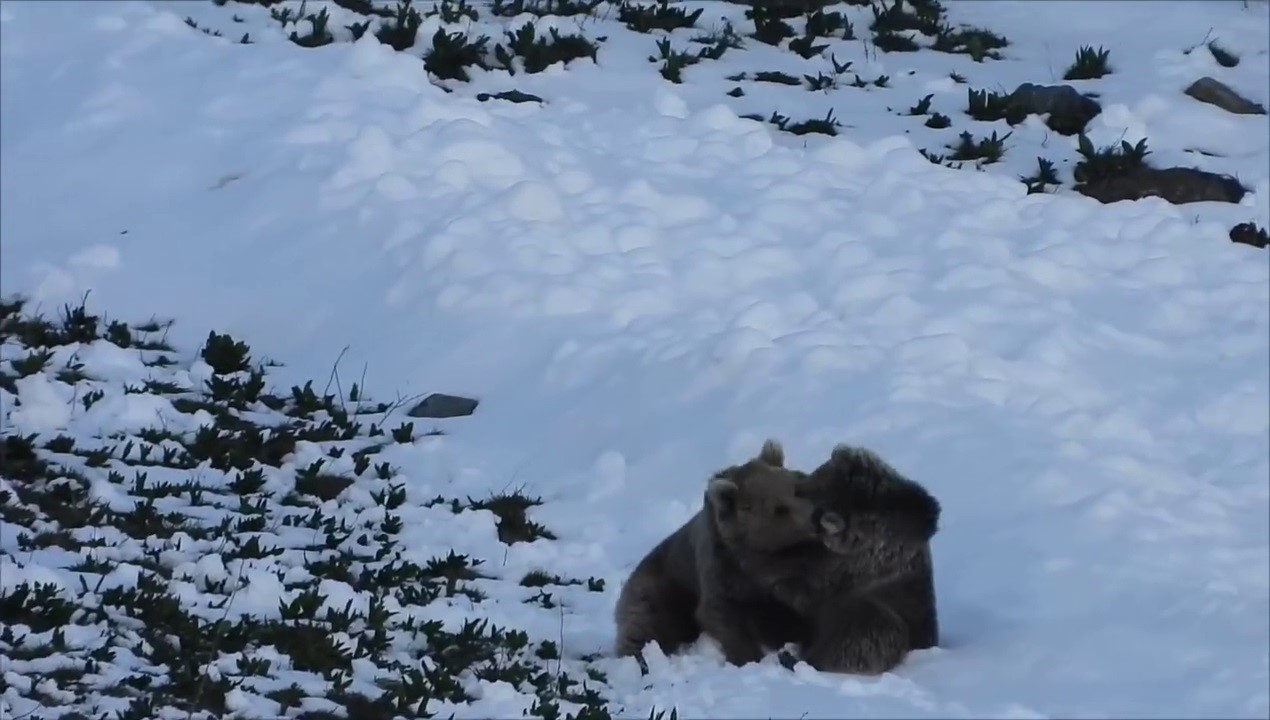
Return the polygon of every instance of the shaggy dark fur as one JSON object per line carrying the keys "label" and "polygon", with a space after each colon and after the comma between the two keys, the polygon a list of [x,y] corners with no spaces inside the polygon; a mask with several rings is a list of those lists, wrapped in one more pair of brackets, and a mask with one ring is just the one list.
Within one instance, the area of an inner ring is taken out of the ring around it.
{"label": "shaggy dark fur", "polygon": [[910,650],[935,646],[939,638],[930,541],[939,528],[940,504],[922,486],[904,477],[869,450],[842,445],[835,448],[829,460],[803,480],[799,494],[812,500],[827,511],[821,518],[827,554],[807,553],[791,557],[784,576],[774,585],[774,592],[783,603],[810,620],[810,629],[800,640],[805,661],[821,670],[879,675],[897,666]]}

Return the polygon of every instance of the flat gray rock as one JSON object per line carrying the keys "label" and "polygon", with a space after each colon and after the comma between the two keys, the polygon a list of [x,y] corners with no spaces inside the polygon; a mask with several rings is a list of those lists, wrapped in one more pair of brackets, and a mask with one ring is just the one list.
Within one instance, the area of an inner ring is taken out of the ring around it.
{"label": "flat gray rock", "polygon": [[434,393],[425,398],[408,412],[409,417],[439,419],[472,415],[479,403],[476,399],[439,393]]}
{"label": "flat gray rock", "polygon": [[1090,120],[1101,113],[1101,106],[1097,101],[1081,93],[1075,88],[1069,85],[1044,86],[1031,83],[1022,83],[1007,97],[1007,104],[1013,110],[1027,114],[1048,115],[1047,125],[1055,131],[1065,135],[1073,135],[1082,132]]}
{"label": "flat gray rock", "polygon": [[542,103],[543,99],[538,96],[513,89],[508,91],[496,93],[478,93],[476,97],[478,101],[485,102],[492,99],[509,101],[513,103],[534,102]]}
{"label": "flat gray rock", "polygon": [[1194,82],[1185,90],[1185,94],[1195,99],[1215,106],[1235,114],[1267,114],[1266,108],[1242,96],[1225,84],[1211,77],[1206,76]]}
{"label": "flat gray rock", "polygon": [[1194,202],[1221,202],[1238,203],[1248,191],[1236,178],[1191,168],[1174,167],[1160,169],[1148,167],[1137,167],[1120,174],[1077,185],[1075,189],[1085,195],[1106,203],[1150,197],[1159,197],[1173,204],[1182,204]]}

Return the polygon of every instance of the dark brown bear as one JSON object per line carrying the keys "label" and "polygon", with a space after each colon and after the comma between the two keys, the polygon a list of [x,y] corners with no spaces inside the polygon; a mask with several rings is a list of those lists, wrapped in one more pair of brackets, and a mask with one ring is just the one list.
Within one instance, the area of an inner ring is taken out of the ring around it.
{"label": "dark brown bear", "polygon": [[936,646],[939,638],[930,542],[938,527],[941,506],[922,486],[904,477],[869,450],[839,444],[828,460],[802,481],[799,495],[812,500],[825,511],[821,517],[827,556],[808,552],[790,556],[784,579],[776,581],[774,595],[810,623],[799,640],[803,659],[819,670],[877,675],[897,667],[910,650]]}

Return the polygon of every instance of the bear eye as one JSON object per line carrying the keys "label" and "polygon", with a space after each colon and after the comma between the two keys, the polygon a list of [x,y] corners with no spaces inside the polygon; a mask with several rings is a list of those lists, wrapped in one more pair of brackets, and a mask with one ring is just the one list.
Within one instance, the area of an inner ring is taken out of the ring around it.
{"label": "bear eye", "polygon": [[787,517],[790,513],[790,506],[781,504],[783,505],[778,505],[773,508],[774,515],[777,517]]}
{"label": "bear eye", "polygon": [[750,512],[753,507],[751,503],[742,503],[738,506],[740,511],[745,512]]}

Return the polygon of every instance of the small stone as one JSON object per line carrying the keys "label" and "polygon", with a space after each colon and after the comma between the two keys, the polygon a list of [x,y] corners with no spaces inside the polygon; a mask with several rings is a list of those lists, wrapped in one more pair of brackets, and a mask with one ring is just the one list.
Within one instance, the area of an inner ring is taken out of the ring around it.
{"label": "small stone", "polygon": [[480,401],[474,399],[438,393],[434,393],[425,398],[408,412],[409,417],[439,419],[472,415]]}
{"label": "small stone", "polygon": [[538,96],[513,89],[513,90],[496,93],[477,93],[476,100],[483,102],[493,99],[505,100],[514,103],[535,102],[542,103],[543,99]]}
{"label": "small stone", "polygon": [[1259,248],[1265,248],[1270,245],[1270,235],[1265,228],[1260,228],[1251,222],[1237,224],[1230,230],[1229,237],[1233,242],[1248,245]]}
{"label": "small stone", "polygon": [[779,664],[784,668],[792,671],[797,666],[799,659],[787,649],[781,649],[777,656]]}
{"label": "small stone", "polygon": [[1023,83],[1006,98],[1007,105],[1011,110],[1027,115],[1048,115],[1047,124],[1053,130],[1065,135],[1073,135],[1083,132],[1089,121],[1101,113],[1101,106],[1097,101],[1083,94],[1070,85],[1043,86],[1030,83]]}
{"label": "small stone", "polygon": [[1211,77],[1206,76],[1194,82],[1185,90],[1185,94],[1199,101],[1210,104],[1235,114],[1268,114],[1265,107],[1242,96],[1225,84]]}
{"label": "small stone", "polygon": [[321,474],[314,476],[296,476],[295,487],[297,493],[316,497],[323,501],[335,500],[355,481],[351,478],[328,474]]}

